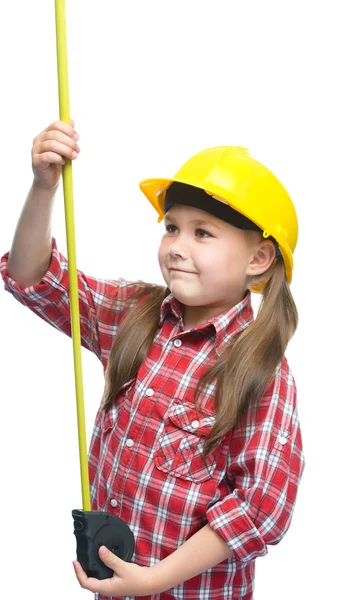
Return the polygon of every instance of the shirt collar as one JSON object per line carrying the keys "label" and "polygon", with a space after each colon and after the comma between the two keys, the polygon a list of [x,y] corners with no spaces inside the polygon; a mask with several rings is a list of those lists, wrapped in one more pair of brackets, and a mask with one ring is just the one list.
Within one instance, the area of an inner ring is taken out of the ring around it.
{"label": "shirt collar", "polygon": [[[206,322],[195,327],[194,330],[198,330],[208,328],[215,331],[215,339],[216,351],[219,354],[231,339],[235,335],[251,324],[254,319],[253,309],[251,302],[251,292],[247,290],[247,293],[241,301],[227,311],[211,319]],[[170,293],[163,301],[160,311],[159,326],[163,325],[165,319],[168,315],[172,315],[179,323],[183,328],[183,305]]]}
{"label": "shirt collar", "polygon": [[162,326],[167,315],[171,314],[177,319],[175,320],[181,321],[183,327],[183,321],[182,323],[183,315],[183,305],[174,297],[172,293],[169,293],[163,301],[160,310],[159,327]]}

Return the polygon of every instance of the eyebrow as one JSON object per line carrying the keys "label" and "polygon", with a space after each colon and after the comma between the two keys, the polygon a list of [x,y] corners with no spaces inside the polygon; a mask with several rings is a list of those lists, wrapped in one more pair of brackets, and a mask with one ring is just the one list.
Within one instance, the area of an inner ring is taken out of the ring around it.
{"label": "eyebrow", "polygon": [[[219,230],[221,228],[213,222],[209,220],[198,219],[194,219],[187,222],[190,224],[193,224],[199,226],[211,226]],[[171,217],[166,214],[164,218],[164,222],[173,221],[176,223],[176,219],[175,217]]]}

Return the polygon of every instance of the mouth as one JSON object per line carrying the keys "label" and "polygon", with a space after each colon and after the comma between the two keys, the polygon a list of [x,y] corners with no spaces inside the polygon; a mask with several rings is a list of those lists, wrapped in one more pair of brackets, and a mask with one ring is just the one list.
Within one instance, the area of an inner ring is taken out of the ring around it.
{"label": "mouth", "polygon": [[183,273],[194,274],[194,272],[191,272],[179,269],[171,268],[170,267],[169,272],[178,272]]}

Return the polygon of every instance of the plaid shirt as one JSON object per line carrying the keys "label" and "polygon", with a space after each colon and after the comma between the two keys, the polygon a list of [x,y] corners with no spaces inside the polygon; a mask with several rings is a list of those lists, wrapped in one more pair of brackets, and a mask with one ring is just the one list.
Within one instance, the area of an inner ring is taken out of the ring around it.
{"label": "plaid shirt", "polygon": [[[136,377],[126,382],[108,411],[98,410],[90,444],[89,461],[92,509],[113,513],[128,523],[134,534],[136,545],[133,561],[142,566],[151,566],[173,552],[192,535],[208,523],[232,550],[232,556],[218,565],[164,593],[146,597],[152,599],[221,600],[235,598],[253,600],[255,559],[268,553],[268,544],[277,544],[289,528],[305,463],[297,409],[295,384],[285,357],[277,368],[272,382],[255,411],[250,411],[245,425],[227,433],[222,442],[204,463],[202,456],[203,443],[215,421],[214,400],[215,384],[207,386],[201,394],[199,414],[194,408],[194,390],[199,379],[237,333],[248,327],[254,318],[249,295],[229,311],[184,332],[181,304],[170,294],[162,303],[157,331],[151,348]],[[95,353],[105,368],[119,324],[135,304],[134,295],[141,283],[88,277],[78,270],[79,297],[82,345]],[[7,254],[2,258],[1,269],[6,288],[18,300],[60,331],[71,334],[67,260],[58,252],[54,238],[52,258],[48,271],[40,283],[22,290],[6,273]]]}

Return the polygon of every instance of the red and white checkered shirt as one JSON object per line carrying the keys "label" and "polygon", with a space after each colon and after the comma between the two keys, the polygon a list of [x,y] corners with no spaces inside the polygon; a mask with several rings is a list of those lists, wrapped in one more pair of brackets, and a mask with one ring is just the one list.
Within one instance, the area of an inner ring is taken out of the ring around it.
{"label": "red and white checkered shirt", "polygon": [[[152,346],[136,377],[125,384],[108,411],[98,410],[91,441],[89,457],[92,509],[107,511],[123,519],[134,532],[136,546],[133,561],[142,566],[151,566],[173,552],[192,535],[208,523],[232,550],[232,556],[218,565],[164,593],[146,597],[150,599],[222,600],[236,598],[252,600],[254,591],[255,559],[268,553],[268,544],[277,544],[289,528],[305,463],[297,409],[295,384],[286,359],[279,365],[269,388],[261,399],[258,409],[249,413],[246,425],[226,434],[221,444],[204,463],[202,456],[203,443],[215,420],[214,401],[214,385],[208,386],[201,395],[199,415],[194,406],[194,390],[199,379],[234,336],[253,321],[250,293],[238,304],[225,313],[184,332],[181,304],[170,294],[161,305],[158,329]],[[82,344],[97,355],[105,368],[119,324],[135,303],[134,294],[141,284],[122,280],[106,280],[89,277],[78,271],[78,279]],[[7,254],[2,258],[1,269],[6,288],[18,300],[56,328],[71,335],[67,261],[58,251],[54,239],[52,258],[48,271],[40,283],[22,290],[6,273]]]}

